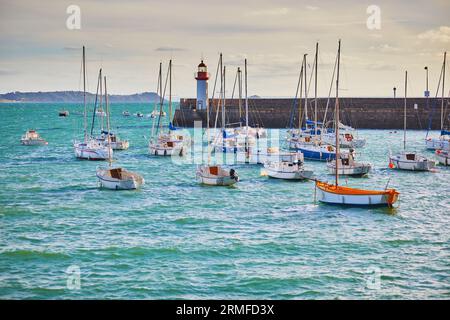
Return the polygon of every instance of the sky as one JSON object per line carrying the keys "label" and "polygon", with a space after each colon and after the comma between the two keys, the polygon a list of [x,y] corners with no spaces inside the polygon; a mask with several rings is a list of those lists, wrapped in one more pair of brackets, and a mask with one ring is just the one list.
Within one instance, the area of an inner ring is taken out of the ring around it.
{"label": "sky", "polygon": [[[425,88],[425,66],[429,66],[430,88],[434,97],[444,52],[450,50],[450,0],[377,1],[257,0],[198,1],[194,0],[90,0],[42,0],[38,1],[14,0],[0,0],[0,93],[15,91],[53,91],[81,89],[81,48],[85,44],[87,55],[88,91],[94,91],[98,69],[102,67],[108,78],[108,92],[115,94],[127,94],[146,91],[156,91],[159,62],[166,67],[169,59],[173,59],[173,90],[175,98],[196,96],[194,73],[201,58],[208,65],[211,76],[215,74],[219,52],[223,53],[224,63],[227,67],[227,93],[230,97],[237,66],[243,66],[244,58],[248,59],[248,94],[266,97],[292,97],[295,93],[303,53],[308,53],[308,75],[312,71],[315,43],[319,42],[318,77],[318,96],[328,96],[338,39],[342,40],[340,96],[353,97],[387,97],[392,95],[392,87],[398,87],[397,95],[403,95],[404,73],[408,69],[409,80],[408,91],[410,96],[422,96]],[[72,12],[66,13],[71,4],[80,8],[80,29],[74,28]],[[447,68],[447,83],[450,88],[450,72]]]}

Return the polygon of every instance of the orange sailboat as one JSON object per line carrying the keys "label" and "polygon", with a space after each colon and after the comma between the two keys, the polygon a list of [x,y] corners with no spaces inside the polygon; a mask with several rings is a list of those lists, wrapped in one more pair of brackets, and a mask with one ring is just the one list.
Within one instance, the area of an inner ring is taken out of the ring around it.
{"label": "orange sailboat", "polygon": [[[317,192],[317,198],[320,202],[334,204],[368,206],[376,206],[385,205],[391,207],[398,199],[399,193],[395,189],[375,190],[368,190],[339,186],[338,181],[338,171],[339,162],[336,162],[335,184],[332,184],[316,180],[315,184]],[[335,118],[336,123],[335,127],[336,141],[336,157],[339,158],[340,151],[339,136],[339,78],[340,52],[341,46],[341,42],[339,39],[337,66],[336,95]]]}

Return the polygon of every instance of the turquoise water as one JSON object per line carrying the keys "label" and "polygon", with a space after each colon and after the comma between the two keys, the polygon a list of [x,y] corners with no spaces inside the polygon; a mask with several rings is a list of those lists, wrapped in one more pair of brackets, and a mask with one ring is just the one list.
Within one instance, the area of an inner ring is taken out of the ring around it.
{"label": "turquoise water", "polygon": [[[390,178],[390,185],[401,191],[400,201],[395,209],[346,208],[313,203],[314,189],[312,182],[290,182],[269,179],[260,175],[260,167],[243,165],[236,167],[242,181],[232,188],[203,187],[195,182],[195,164],[176,165],[167,158],[148,157],[146,136],[150,133],[151,119],[120,116],[123,110],[151,112],[151,106],[141,104],[113,105],[113,125],[121,136],[130,140],[130,150],[115,153],[118,164],[142,174],[147,182],[142,190],[117,192],[98,189],[94,170],[102,163],[75,160],[71,144],[72,139],[81,133],[81,117],[73,113],[81,108],[73,105],[28,104],[0,105],[1,128],[0,161],[1,185],[0,198],[0,298],[19,299],[121,298],[138,299],[204,298],[341,299],[375,299],[450,298],[450,169],[441,167],[434,173],[397,172],[387,169],[388,149],[396,150],[401,147],[402,132],[392,133],[386,130],[361,130],[360,134],[367,138],[368,146],[361,151],[360,159],[372,161],[376,169],[366,178],[348,178],[348,185],[383,189]],[[35,128],[50,144],[44,147],[24,147],[19,144],[20,136],[29,128]],[[408,132],[409,146],[433,156],[423,148],[424,131]],[[67,269],[72,266],[80,269],[80,289],[67,286]],[[319,178],[331,180],[323,163],[307,162]],[[59,118],[56,112],[64,107],[71,111],[69,118]]]}

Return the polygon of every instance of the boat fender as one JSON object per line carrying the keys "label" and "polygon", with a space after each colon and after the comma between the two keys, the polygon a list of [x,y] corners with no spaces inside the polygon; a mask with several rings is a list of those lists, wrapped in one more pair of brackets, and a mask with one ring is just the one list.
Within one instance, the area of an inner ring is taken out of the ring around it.
{"label": "boat fender", "polygon": [[167,150],[164,150],[164,156],[167,156]]}

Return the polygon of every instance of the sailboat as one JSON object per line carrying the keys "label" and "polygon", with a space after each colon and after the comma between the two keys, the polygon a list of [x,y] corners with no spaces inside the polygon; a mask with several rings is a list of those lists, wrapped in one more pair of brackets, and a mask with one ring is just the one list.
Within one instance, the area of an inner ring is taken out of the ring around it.
{"label": "sailboat", "polygon": [[[168,72],[165,83],[164,93],[162,87],[162,63],[160,63],[158,82],[158,89],[160,96],[160,101],[159,105],[160,109],[158,114],[158,118],[156,126],[156,133],[154,133],[155,129],[155,121],[153,121],[152,130],[152,134],[149,143],[149,154],[157,156],[167,156],[176,155],[183,156],[185,146],[184,137],[176,133],[177,128],[173,126],[172,121],[172,60],[169,60]],[[169,82],[169,121],[168,132],[162,132],[162,123],[161,118],[164,117],[164,113],[163,109],[165,93],[167,82]]]}
{"label": "sailboat", "polygon": [[[136,173],[127,170],[121,167],[112,167],[112,154],[110,151],[108,154],[108,160],[109,166],[106,168],[97,168],[96,175],[99,180],[100,186],[104,188],[115,190],[126,190],[137,189],[144,184],[144,180],[141,176]],[[110,131],[110,112],[109,108],[107,91],[106,80],[104,76],[105,97],[107,124],[107,130]],[[110,146],[111,142],[110,136],[108,134],[107,139],[108,146]],[[112,150],[110,147],[109,149],[111,152]]]}
{"label": "sailboat", "polygon": [[264,164],[264,168],[266,172],[269,177],[274,178],[288,180],[301,180],[312,179],[313,171],[304,168],[304,163],[303,154],[295,152],[293,152],[286,155],[280,155],[278,161],[273,161],[269,160]]}
{"label": "sailboat", "polygon": [[415,152],[410,152],[406,150],[406,123],[407,101],[407,85],[408,75],[406,70],[405,75],[405,87],[404,110],[404,136],[403,143],[404,151],[398,154],[394,155],[390,155],[389,160],[389,167],[398,169],[402,170],[421,171],[428,171],[435,167],[435,162]]}
{"label": "sailboat", "polygon": [[[207,125],[206,131],[207,135],[207,163],[198,166],[196,172],[197,181],[201,184],[209,185],[214,186],[228,186],[233,185],[239,181],[238,173],[232,168],[229,170],[218,164],[212,165],[211,162],[211,156],[209,130],[210,117],[209,108],[209,104],[206,104],[206,113],[207,117],[206,121]],[[224,100],[225,96],[224,91],[224,78],[223,67],[219,61],[220,69],[220,80],[221,86],[220,95],[220,99]],[[220,60],[222,56],[221,54]]]}
{"label": "sailboat", "polygon": [[[315,58],[314,68],[315,72],[315,90],[314,113],[313,129],[308,129],[308,122],[307,111],[308,107],[306,66],[307,68],[306,57],[306,53],[303,58],[303,65],[305,89],[305,107],[306,131],[308,132],[303,139],[301,139],[302,135],[300,132],[301,125],[301,121],[299,118],[299,134],[296,143],[292,145],[296,151],[303,153],[305,159],[311,160],[326,161],[332,160],[336,158],[336,149],[331,145],[323,143],[319,136],[319,132],[317,114],[317,104],[318,100],[317,95],[317,80],[318,58],[318,43],[316,43]],[[301,104],[299,104],[300,108]]]}
{"label": "sailboat", "polygon": [[340,170],[337,170],[336,164],[336,160],[333,160],[327,163],[327,167],[330,174],[336,174],[336,171],[339,175],[362,176],[367,175],[370,171],[372,167],[372,164],[368,162],[359,162],[355,160],[355,153],[354,149],[350,149],[348,153],[340,153],[339,162],[340,162],[338,166]]}
{"label": "sailboat", "polygon": [[[100,113],[100,134],[95,139],[101,143],[105,145],[109,145],[114,150],[127,150],[129,147],[129,141],[125,140],[121,140],[117,135],[109,130],[104,130],[104,121],[106,114],[103,110],[102,105],[103,88],[102,87],[102,70],[100,67],[97,88],[96,96],[94,106],[94,111],[92,120],[91,131],[91,136],[93,136],[93,132],[95,125],[95,120],[99,113],[97,113],[98,109],[102,110],[102,113]],[[109,144],[107,140],[107,135],[111,136]],[[97,99],[99,102],[99,106],[97,109]]]}
{"label": "sailboat", "polygon": [[[339,128],[340,133],[339,142],[341,148],[360,148],[364,147],[366,143],[366,139],[361,137],[357,136],[355,129],[349,126],[339,123],[340,129]],[[335,142],[335,137],[334,130],[322,133],[322,141],[326,143],[334,146],[336,141]]]}
{"label": "sailboat", "polygon": [[[320,202],[331,204],[351,205],[370,206],[374,206],[383,205],[391,207],[398,199],[399,194],[395,189],[375,190],[368,190],[339,186],[339,160],[336,164],[335,183],[333,184],[317,180],[315,185],[317,193],[317,197]],[[336,91],[335,114],[335,125],[336,152],[338,160],[340,155],[339,132],[339,71],[340,61],[341,41],[339,40],[337,63]]]}
{"label": "sailboat", "polygon": [[84,141],[77,141],[75,140],[73,144],[75,155],[78,159],[91,160],[106,160],[109,154],[112,154],[112,150],[110,146],[106,146],[101,143],[95,139],[88,136],[87,127],[87,116],[86,93],[86,72],[85,51],[85,47],[83,46],[82,60],[83,82],[83,94],[84,112],[83,116],[84,120]]}
{"label": "sailboat", "polygon": [[427,149],[433,150],[444,149],[448,149],[450,146],[450,129],[444,128],[444,109],[445,83],[446,59],[446,52],[444,52],[444,57],[441,74],[442,78],[441,104],[441,113],[440,126],[441,132],[439,138],[429,138],[427,130],[426,145]]}

